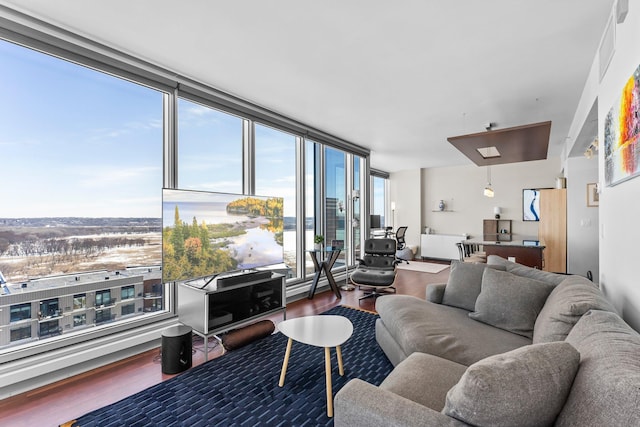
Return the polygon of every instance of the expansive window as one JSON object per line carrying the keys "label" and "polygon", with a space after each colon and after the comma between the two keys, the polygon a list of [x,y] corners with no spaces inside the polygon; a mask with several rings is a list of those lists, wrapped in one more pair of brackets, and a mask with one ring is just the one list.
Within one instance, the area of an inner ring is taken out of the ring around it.
{"label": "expansive window", "polygon": [[[34,294],[34,303],[39,304],[40,318],[64,315],[57,299],[66,296],[64,288],[68,285],[80,287],[90,282],[83,273],[99,271],[108,272],[92,281],[101,281],[112,272],[133,265],[158,267],[161,262],[161,189],[163,182],[163,154],[165,93],[148,87],[8,42],[0,40],[0,78],[5,102],[0,103],[0,154],[3,175],[11,185],[0,185],[0,200],[4,200],[0,220],[0,270],[12,287],[24,283],[20,292]],[[72,329],[73,319],[71,315],[55,323],[40,323],[39,338],[61,335],[58,331]],[[74,310],[85,304],[74,299]],[[10,343],[1,340],[0,349]],[[15,298],[13,292],[3,300]]]}
{"label": "expansive window", "polygon": [[180,98],[178,102],[178,188],[185,189],[234,193],[241,193],[243,189],[243,120],[237,117],[203,105]]}
{"label": "expansive window", "polygon": [[284,198],[284,229],[283,244],[285,263],[290,272],[289,277],[297,277],[297,256],[296,181],[296,168],[297,138],[293,135],[266,126],[255,124],[255,194],[263,196],[275,196]]}
{"label": "expansive window", "polygon": [[[363,199],[354,198],[351,191],[359,189],[367,161],[366,151],[248,102],[223,95],[158,68],[153,71],[128,56],[125,68],[117,51],[103,56],[101,48],[84,57],[85,48],[75,44],[74,36],[59,38],[54,28],[52,38],[33,29],[14,38],[41,49],[40,38],[55,46],[47,54],[0,39],[0,74],[5,102],[0,103],[0,156],[3,174],[12,184],[0,186],[0,200],[5,201],[0,217],[0,268],[11,290],[0,300],[0,310],[10,312],[10,336],[0,334],[0,361],[13,360],[149,323],[174,315],[171,284],[161,283],[161,191],[162,187],[279,196],[284,198],[285,232],[283,248],[289,284],[296,285],[309,278],[313,268],[304,250],[313,247],[314,233],[324,234],[326,245],[344,245],[357,254],[360,237]],[[116,278],[139,276],[139,282],[121,287],[114,278],[130,266],[144,267]],[[336,267],[353,260],[343,254]],[[384,210],[384,202],[375,201],[372,208]],[[33,294],[32,302],[24,302],[23,294]],[[92,327],[111,321],[108,328]],[[81,333],[65,334],[80,326]]]}

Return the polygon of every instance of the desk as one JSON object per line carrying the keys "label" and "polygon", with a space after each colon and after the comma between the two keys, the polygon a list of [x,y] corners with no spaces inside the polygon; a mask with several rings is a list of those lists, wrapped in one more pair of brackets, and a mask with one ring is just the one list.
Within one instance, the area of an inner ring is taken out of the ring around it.
{"label": "desk", "polygon": [[544,242],[532,239],[530,240],[525,239],[521,240],[505,241],[485,241],[472,239],[464,242],[466,244],[477,244],[482,245],[487,256],[492,255],[496,255],[506,259],[514,258],[517,263],[543,270],[544,265],[544,258],[543,253],[545,246]]}
{"label": "desk", "polygon": [[323,249],[319,250],[307,250],[314,264],[315,274],[308,296],[309,299],[313,299],[321,274],[324,271],[330,286],[337,298],[341,299],[341,294],[336,282],[331,272],[331,270],[335,262],[338,258],[341,252],[341,249]]}

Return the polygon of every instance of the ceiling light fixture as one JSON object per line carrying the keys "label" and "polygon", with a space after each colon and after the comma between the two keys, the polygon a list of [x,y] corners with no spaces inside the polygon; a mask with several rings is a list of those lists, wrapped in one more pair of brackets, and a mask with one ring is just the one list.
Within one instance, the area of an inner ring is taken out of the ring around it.
{"label": "ceiling light fixture", "polygon": [[587,148],[584,153],[584,155],[587,159],[591,159],[594,154],[598,152],[599,146],[599,141],[597,137]]}
{"label": "ceiling light fixture", "polygon": [[491,173],[490,166],[487,166],[487,184],[483,191],[484,196],[492,198],[494,197],[494,190],[492,189],[491,182]]}

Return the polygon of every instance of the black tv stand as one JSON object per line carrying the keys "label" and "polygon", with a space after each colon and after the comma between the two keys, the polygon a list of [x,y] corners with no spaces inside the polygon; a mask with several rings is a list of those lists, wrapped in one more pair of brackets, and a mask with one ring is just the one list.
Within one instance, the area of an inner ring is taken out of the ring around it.
{"label": "black tv stand", "polygon": [[[203,337],[206,343],[208,338],[249,323],[255,320],[282,311],[286,319],[286,293],[284,276],[267,270],[256,270],[249,273],[223,277],[217,276],[203,288],[195,287],[185,282],[177,282],[177,299],[178,313],[180,322],[191,327],[194,333]],[[208,351],[205,344],[205,360],[208,360]]]}

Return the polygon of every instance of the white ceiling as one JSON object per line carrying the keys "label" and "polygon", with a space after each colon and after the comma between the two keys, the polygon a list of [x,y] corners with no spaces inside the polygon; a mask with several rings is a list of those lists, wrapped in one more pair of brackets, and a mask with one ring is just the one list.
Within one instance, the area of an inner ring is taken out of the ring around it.
{"label": "white ceiling", "polygon": [[487,122],[497,123],[496,129],[552,120],[549,156],[558,156],[564,143],[614,0],[328,0],[193,0],[180,2],[173,0],[0,0],[3,4],[250,101],[372,150],[372,167],[388,171],[472,163],[446,141],[447,137],[483,131]]}

